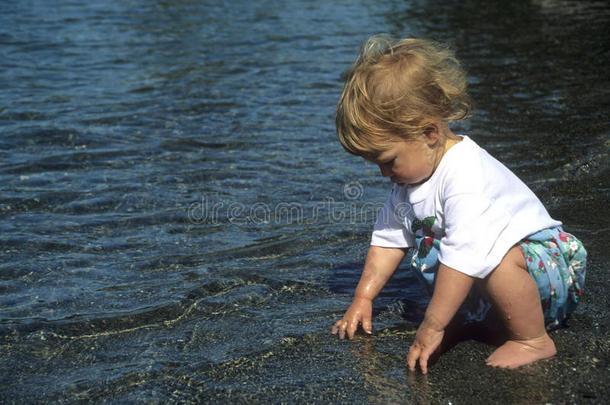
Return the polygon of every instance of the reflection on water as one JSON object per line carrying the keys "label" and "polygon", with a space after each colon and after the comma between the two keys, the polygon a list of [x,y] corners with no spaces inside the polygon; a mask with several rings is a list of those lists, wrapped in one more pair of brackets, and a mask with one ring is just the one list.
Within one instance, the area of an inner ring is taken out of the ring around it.
{"label": "reflection on water", "polygon": [[[1,402],[68,401],[181,402],[270,400],[438,403],[445,398],[471,398],[458,382],[448,383],[456,396],[449,395],[431,375],[428,382],[405,372],[403,357],[427,300],[404,267],[375,304],[377,336],[351,343],[335,341],[327,331],[348,305],[363,261],[375,208],[384,201],[389,186],[380,179],[376,168],[345,153],[334,138],[333,113],[341,85],[339,75],[351,62],[361,41],[372,33],[387,32],[395,36],[423,36],[453,42],[470,73],[471,91],[478,105],[475,117],[461,128],[496,154],[532,186],[554,214],[583,239],[602,268],[608,258],[597,229],[606,229],[608,190],[608,74],[608,7],[601,2],[525,1],[497,4],[472,0],[455,3],[437,0],[322,3],[293,0],[286,2],[103,1],[13,2],[0,3],[0,245],[0,379],[9,389],[0,393]],[[484,358],[486,347],[476,346],[464,373],[471,373]],[[541,400],[556,401],[559,394],[538,393]],[[514,387],[528,376],[504,383]],[[542,371],[535,377],[545,381],[550,377]]]}

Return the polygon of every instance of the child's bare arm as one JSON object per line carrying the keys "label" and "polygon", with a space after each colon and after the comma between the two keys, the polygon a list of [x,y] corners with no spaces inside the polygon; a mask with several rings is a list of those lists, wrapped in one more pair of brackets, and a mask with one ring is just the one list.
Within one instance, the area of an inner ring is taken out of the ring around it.
{"label": "child's bare arm", "polygon": [[332,329],[332,334],[338,334],[342,340],[347,332],[348,339],[352,339],[360,323],[366,333],[371,333],[372,329],[371,321],[372,313],[372,302],[377,296],[394,272],[405,255],[404,249],[396,248],[387,248],[376,246],[371,246],[366,257],[364,269],[354,295],[353,301],[343,318],[335,323]]}
{"label": "child's bare arm", "polygon": [[418,360],[423,373],[427,373],[427,365],[429,357],[439,346],[443,337],[445,328],[449,323],[467,296],[475,279],[440,263],[436,278],[433,296],[427,309],[424,320],[418,329],[415,340],[408,353],[407,361],[410,369],[414,370]]}

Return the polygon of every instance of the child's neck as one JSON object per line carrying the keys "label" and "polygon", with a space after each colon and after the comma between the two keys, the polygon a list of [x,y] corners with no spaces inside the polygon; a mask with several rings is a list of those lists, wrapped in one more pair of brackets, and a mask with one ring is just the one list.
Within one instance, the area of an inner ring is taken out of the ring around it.
{"label": "child's neck", "polygon": [[456,135],[449,129],[447,129],[448,132],[445,143],[443,155],[452,147],[458,143],[462,141],[462,138]]}
{"label": "child's neck", "polygon": [[447,125],[442,125],[444,126],[439,126],[439,150],[436,161],[437,162],[436,167],[447,151],[462,140],[462,138],[454,134],[451,130]]}

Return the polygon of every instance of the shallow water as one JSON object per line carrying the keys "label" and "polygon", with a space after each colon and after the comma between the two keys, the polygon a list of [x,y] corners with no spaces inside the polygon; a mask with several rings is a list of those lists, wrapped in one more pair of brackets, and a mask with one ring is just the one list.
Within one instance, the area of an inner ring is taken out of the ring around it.
{"label": "shallow water", "polygon": [[[342,84],[339,76],[354,58],[361,41],[372,33],[429,37],[454,43],[470,75],[471,92],[478,106],[474,118],[457,129],[470,135],[518,173],[538,194],[554,216],[585,242],[598,272],[607,271],[608,253],[602,237],[608,229],[608,79],[610,11],[604,2],[520,1],[497,7],[481,1],[340,1],[335,3],[302,1],[159,1],[6,1],[0,7],[0,280],[0,402],[127,402],[284,400],[289,402],[358,401],[402,402],[420,399],[419,385],[406,376],[402,360],[427,300],[404,266],[375,305],[377,336],[354,343],[338,342],[329,335],[330,325],[343,314],[359,276],[375,214],[390,189],[375,167],[344,152],[334,137],[333,113]],[[588,309],[607,319],[607,309],[590,302]]]}

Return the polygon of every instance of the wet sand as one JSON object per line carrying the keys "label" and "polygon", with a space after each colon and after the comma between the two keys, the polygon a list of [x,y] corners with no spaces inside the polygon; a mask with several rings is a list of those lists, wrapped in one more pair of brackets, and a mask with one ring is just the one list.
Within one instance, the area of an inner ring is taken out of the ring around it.
{"label": "wet sand", "polygon": [[[461,342],[439,358],[426,375],[408,370],[405,364],[405,357],[417,326],[407,321],[397,326],[375,331],[372,336],[358,335],[352,342],[344,341],[340,342],[327,331],[319,331],[306,336],[289,337],[272,349],[257,356],[249,356],[215,369],[208,377],[218,382],[241,381],[245,387],[259,387],[255,389],[206,391],[205,399],[243,403],[250,401],[257,403],[368,403],[391,404],[593,404],[607,403],[610,393],[610,341],[608,308],[609,302],[604,286],[610,285],[607,268],[608,262],[595,262],[591,264],[585,299],[565,328],[550,332],[559,352],[555,357],[513,370],[495,369],[485,365],[485,360],[495,347],[473,340]],[[280,375],[286,376],[284,382],[277,384]],[[277,382],[268,385],[269,379]],[[328,370],[335,370],[329,376]]]}

